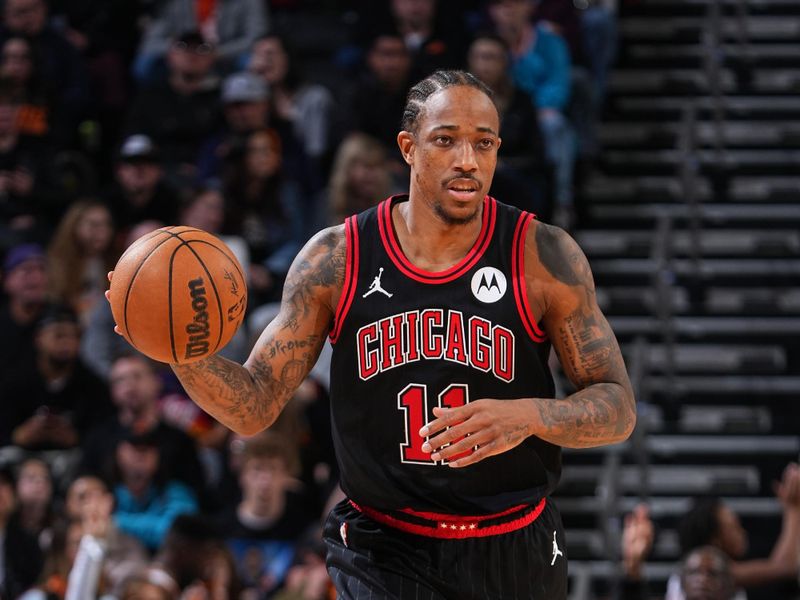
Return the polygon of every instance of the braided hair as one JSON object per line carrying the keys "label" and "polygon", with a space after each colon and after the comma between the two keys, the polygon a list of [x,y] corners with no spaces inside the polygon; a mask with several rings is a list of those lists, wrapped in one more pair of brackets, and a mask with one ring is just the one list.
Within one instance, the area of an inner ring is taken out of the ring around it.
{"label": "braided hair", "polygon": [[439,91],[450,87],[461,86],[467,86],[472,87],[484,93],[494,103],[494,95],[490,88],[471,73],[460,70],[438,70],[412,87],[408,93],[401,124],[403,130],[412,132],[416,131],[424,106],[429,97]]}

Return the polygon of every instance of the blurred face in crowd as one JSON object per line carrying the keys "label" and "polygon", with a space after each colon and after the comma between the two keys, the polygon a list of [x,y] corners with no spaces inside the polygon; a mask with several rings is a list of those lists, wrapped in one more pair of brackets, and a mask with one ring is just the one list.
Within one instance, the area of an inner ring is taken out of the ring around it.
{"label": "blurred face in crowd", "polygon": [[99,498],[108,494],[106,487],[97,477],[85,476],[75,480],[68,488],[65,500],[65,512],[68,517],[76,519],[81,517],[83,506],[95,499]]}
{"label": "blurred face in crowd", "polygon": [[259,131],[252,134],[247,141],[245,151],[246,151],[245,162],[246,169],[249,175],[257,179],[262,179],[273,176],[280,170],[282,157],[281,156],[280,142],[276,134],[266,131]]}
{"label": "blurred face in crowd", "polygon": [[267,122],[268,108],[268,101],[257,101],[229,102],[224,105],[224,113],[227,123],[234,132],[241,133],[249,132],[264,126]]}
{"label": "blurred face in crowd", "polygon": [[121,595],[119,600],[171,600],[172,596],[169,592],[153,583],[142,581],[136,581],[126,586]]}
{"label": "blurred face in crowd", "polygon": [[47,20],[47,8],[44,0],[6,0],[3,13],[6,26],[11,32],[34,36],[39,34],[45,27]]}
{"label": "blurred face in crowd", "polygon": [[489,12],[491,19],[500,30],[518,30],[525,26],[530,22],[536,7],[536,2],[532,0],[494,0],[489,2]]}
{"label": "blurred face in crowd", "polygon": [[735,592],[728,562],[726,558],[720,551],[713,547],[704,547],[693,550],[686,559],[681,574],[681,584],[686,600],[730,600]]}
{"label": "blurred face in crowd", "polygon": [[409,53],[402,38],[398,36],[385,35],[375,38],[367,58],[369,67],[377,80],[391,89],[399,89],[407,84],[411,61]]}
{"label": "blurred face in crowd", "polygon": [[217,232],[221,229],[224,219],[225,200],[223,194],[218,190],[213,190],[209,189],[202,192],[191,202],[184,211],[182,217],[182,224],[211,232]]}
{"label": "blurred face in crowd", "polygon": [[151,197],[163,174],[162,168],[156,163],[148,161],[122,161],[117,164],[116,171],[117,179],[124,192],[133,200],[140,199],[145,202]]}
{"label": "blurred face in crowd", "polygon": [[269,37],[257,41],[253,46],[250,61],[250,70],[255,73],[261,75],[270,85],[278,85],[284,80],[288,72],[289,66],[289,57],[279,38],[274,37]]}
{"label": "blurred face in crowd", "polygon": [[110,384],[112,399],[118,410],[119,421],[124,425],[129,426],[133,424],[155,405],[161,390],[161,383],[157,375],[143,359],[136,357],[126,357],[116,360],[112,366],[110,374]]}
{"label": "blurred face in crowd", "polygon": [[90,256],[102,254],[106,251],[111,243],[113,235],[113,228],[111,215],[108,209],[103,206],[92,206],[85,211],[77,225],[75,233],[78,243],[85,253]]}
{"label": "blurred face in crowd", "polygon": [[46,297],[48,282],[45,262],[43,258],[31,258],[16,267],[5,275],[4,288],[9,297],[14,301],[26,305],[32,305],[44,303]]}
{"label": "blurred face in crowd", "polygon": [[142,494],[152,482],[159,465],[159,451],[157,446],[133,444],[127,441],[123,441],[118,444],[116,452],[117,465],[123,482],[134,495]]}
{"label": "blurred face in crowd", "polygon": [[183,83],[191,85],[199,85],[208,75],[215,63],[216,56],[213,46],[207,43],[188,44],[182,41],[173,42],[167,54],[167,62],[171,76],[179,78]]}
{"label": "blurred face in crowd", "polygon": [[0,76],[18,84],[23,84],[31,79],[33,69],[33,65],[30,45],[26,39],[18,37],[11,37],[3,44],[0,56]]}
{"label": "blurred face in crowd", "polygon": [[284,460],[279,457],[248,457],[243,463],[240,475],[240,482],[244,501],[258,505],[270,505],[284,494],[291,480]]}
{"label": "blurred face in crowd", "polygon": [[348,168],[348,180],[351,188],[358,196],[378,200],[378,195],[382,193],[385,185],[386,175],[386,164],[382,157],[369,156],[363,155],[355,158]]}
{"label": "blurred face in crowd", "polygon": [[724,504],[720,504],[717,514],[718,530],[716,544],[725,554],[735,559],[743,557],[747,550],[748,544],[748,536],[739,518],[733,510]]}
{"label": "blurred face in crowd", "polygon": [[80,345],[81,332],[78,324],[64,321],[51,323],[42,326],[36,336],[36,346],[41,356],[53,364],[59,366],[65,366],[74,362],[78,356]]}
{"label": "blurred face in crowd", "polygon": [[436,0],[392,0],[392,11],[396,19],[405,26],[413,30],[423,29],[431,27],[434,19],[436,7]]}
{"label": "blurred face in crowd", "polygon": [[505,48],[498,41],[487,38],[481,38],[474,41],[469,50],[468,57],[468,70],[493,89],[506,78],[509,60]]}
{"label": "blurred face in crowd", "polygon": [[49,504],[52,498],[53,491],[52,482],[49,470],[44,462],[37,459],[29,459],[23,463],[17,478],[17,496],[20,503],[28,505],[45,506]]}

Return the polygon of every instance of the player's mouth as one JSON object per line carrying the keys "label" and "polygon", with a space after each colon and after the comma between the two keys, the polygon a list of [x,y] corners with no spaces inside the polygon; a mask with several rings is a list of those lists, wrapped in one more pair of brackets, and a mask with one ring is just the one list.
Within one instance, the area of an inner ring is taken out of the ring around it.
{"label": "player's mouth", "polygon": [[461,201],[468,201],[473,200],[480,190],[480,183],[473,179],[469,178],[458,178],[448,182],[446,187],[450,195]]}

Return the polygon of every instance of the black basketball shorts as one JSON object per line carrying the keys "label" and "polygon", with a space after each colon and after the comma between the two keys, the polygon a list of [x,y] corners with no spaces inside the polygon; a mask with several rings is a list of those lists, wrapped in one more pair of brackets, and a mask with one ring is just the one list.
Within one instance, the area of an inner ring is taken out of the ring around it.
{"label": "black basketball shorts", "polygon": [[387,514],[344,500],[333,509],[326,522],[323,535],[327,546],[327,566],[340,600],[491,600],[565,600],[567,596],[567,564],[566,545],[560,516],[552,502],[543,500],[536,506],[517,507],[496,515],[465,517],[409,511]]}

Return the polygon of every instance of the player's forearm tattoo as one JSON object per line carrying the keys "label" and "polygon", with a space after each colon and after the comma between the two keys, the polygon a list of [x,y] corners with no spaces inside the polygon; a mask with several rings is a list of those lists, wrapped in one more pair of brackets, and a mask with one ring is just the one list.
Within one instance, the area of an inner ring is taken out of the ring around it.
{"label": "player's forearm tattoo", "polygon": [[547,440],[567,446],[590,446],[623,439],[635,421],[635,402],[617,341],[608,323],[596,306],[594,285],[588,261],[575,243],[556,228],[539,225],[536,231],[537,250],[541,262],[553,277],[572,288],[578,299],[578,308],[561,320],[551,337],[558,336],[557,348],[562,366],[579,391],[562,400],[543,400],[537,404],[542,424],[547,428]]}
{"label": "player's forearm tattoo", "polygon": [[251,432],[268,426],[273,423],[313,365],[323,344],[334,309],[332,305],[337,291],[341,289],[345,271],[345,240],[342,227],[321,232],[303,251],[294,263],[285,283],[281,311],[274,324],[260,340],[245,367],[217,355],[188,365],[173,365],[173,369],[192,398],[204,409],[224,424],[240,432]]}

